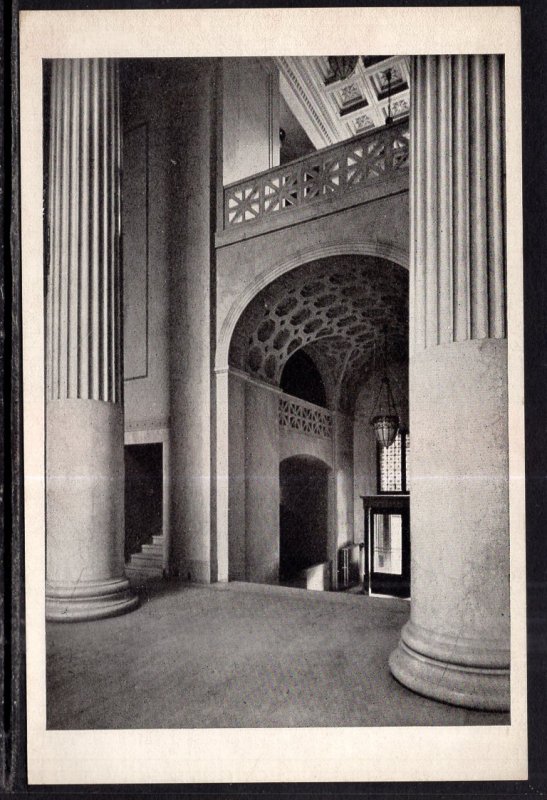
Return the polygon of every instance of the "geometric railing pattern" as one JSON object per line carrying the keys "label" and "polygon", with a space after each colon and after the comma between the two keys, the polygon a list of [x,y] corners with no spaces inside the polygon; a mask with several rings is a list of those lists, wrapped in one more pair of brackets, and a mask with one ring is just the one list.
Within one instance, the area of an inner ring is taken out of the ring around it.
{"label": "geometric railing pattern", "polygon": [[279,401],[279,426],[283,428],[313,436],[324,438],[331,438],[332,432],[332,417],[331,413],[319,407],[291,397],[290,399],[286,397],[280,396]]}
{"label": "geometric railing pattern", "polygon": [[397,123],[379,128],[268,171],[260,173],[240,182],[227,186],[224,191],[224,229],[229,228],[312,204],[329,197],[344,194],[360,187],[384,180],[409,168],[409,123],[408,118]]}

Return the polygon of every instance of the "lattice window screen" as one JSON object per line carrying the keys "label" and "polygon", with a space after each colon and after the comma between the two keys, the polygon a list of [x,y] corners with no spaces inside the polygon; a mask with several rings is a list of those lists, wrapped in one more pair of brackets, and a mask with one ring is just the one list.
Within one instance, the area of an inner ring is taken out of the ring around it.
{"label": "lattice window screen", "polygon": [[409,463],[410,437],[408,431],[405,435],[405,476],[404,474],[405,482],[405,491],[409,492],[410,483],[409,476]]}
{"label": "lattice window screen", "polygon": [[382,493],[407,493],[409,482],[408,477],[409,434],[399,432],[395,440],[391,446],[387,448],[378,448],[378,490]]}

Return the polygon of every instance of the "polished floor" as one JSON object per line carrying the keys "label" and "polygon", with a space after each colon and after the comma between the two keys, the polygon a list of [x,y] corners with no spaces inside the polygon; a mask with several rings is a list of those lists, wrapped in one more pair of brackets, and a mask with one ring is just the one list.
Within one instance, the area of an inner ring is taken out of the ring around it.
{"label": "polished floor", "polygon": [[468,711],[417,696],[396,682],[388,672],[387,659],[409,614],[409,603],[403,600],[237,583],[196,586],[159,582],[140,587],[141,605],[136,611],[121,617],[87,623],[50,623],[47,627],[47,716],[50,729],[354,726],[477,725],[509,724],[509,715]]}

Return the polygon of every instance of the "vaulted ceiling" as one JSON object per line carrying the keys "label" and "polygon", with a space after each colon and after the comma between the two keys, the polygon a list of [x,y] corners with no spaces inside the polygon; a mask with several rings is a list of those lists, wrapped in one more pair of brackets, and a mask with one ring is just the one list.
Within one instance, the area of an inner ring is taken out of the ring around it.
{"label": "vaulted ceiling", "polygon": [[283,275],[260,292],[249,305],[240,319],[233,334],[230,352],[230,364],[270,384],[278,385],[284,365],[293,353],[301,348],[311,357],[323,377],[330,406],[352,414],[359,390],[378,361],[386,330],[390,361],[403,361],[407,358],[408,336],[408,273],[404,268],[381,258],[354,255],[330,257],[312,262]]}
{"label": "vaulted ceiling", "polygon": [[391,115],[395,119],[408,115],[410,104],[410,58],[403,56],[364,56],[360,58],[353,73],[343,81],[336,80],[329,66],[328,56],[300,57],[283,57],[274,58],[280,73],[280,86],[283,97],[316,148],[324,147],[344,140],[370,129],[384,125],[388,114],[388,80],[387,71],[391,69]]}

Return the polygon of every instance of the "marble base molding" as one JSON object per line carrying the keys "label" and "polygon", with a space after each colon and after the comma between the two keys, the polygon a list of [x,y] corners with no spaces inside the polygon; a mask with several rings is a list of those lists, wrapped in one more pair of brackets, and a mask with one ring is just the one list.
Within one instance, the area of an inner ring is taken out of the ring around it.
{"label": "marble base molding", "polygon": [[[433,699],[468,708],[491,711],[508,711],[510,707],[510,674],[508,666],[509,653],[503,655],[494,648],[491,653],[485,651],[483,642],[465,641],[461,644],[455,643],[453,653],[445,659],[432,657],[429,653],[428,643],[417,638],[411,622],[403,629],[398,648],[390,655],[389,664],[393,676],[406,687],[422,695]],[[504,665],[495,663],[503,659]],[[490,657],[492,665],[486,664]]]}
{"label": "marble base molding", "polygon": [[49,621],[59,622],[86,621],[101,619],[119,615],[130,611],[137,607],[139,598],[131,593],[128,579],[122,578],[116,578],[102,581],[85,581],[77,584],[48,582],[46,586],[46,616]]}

